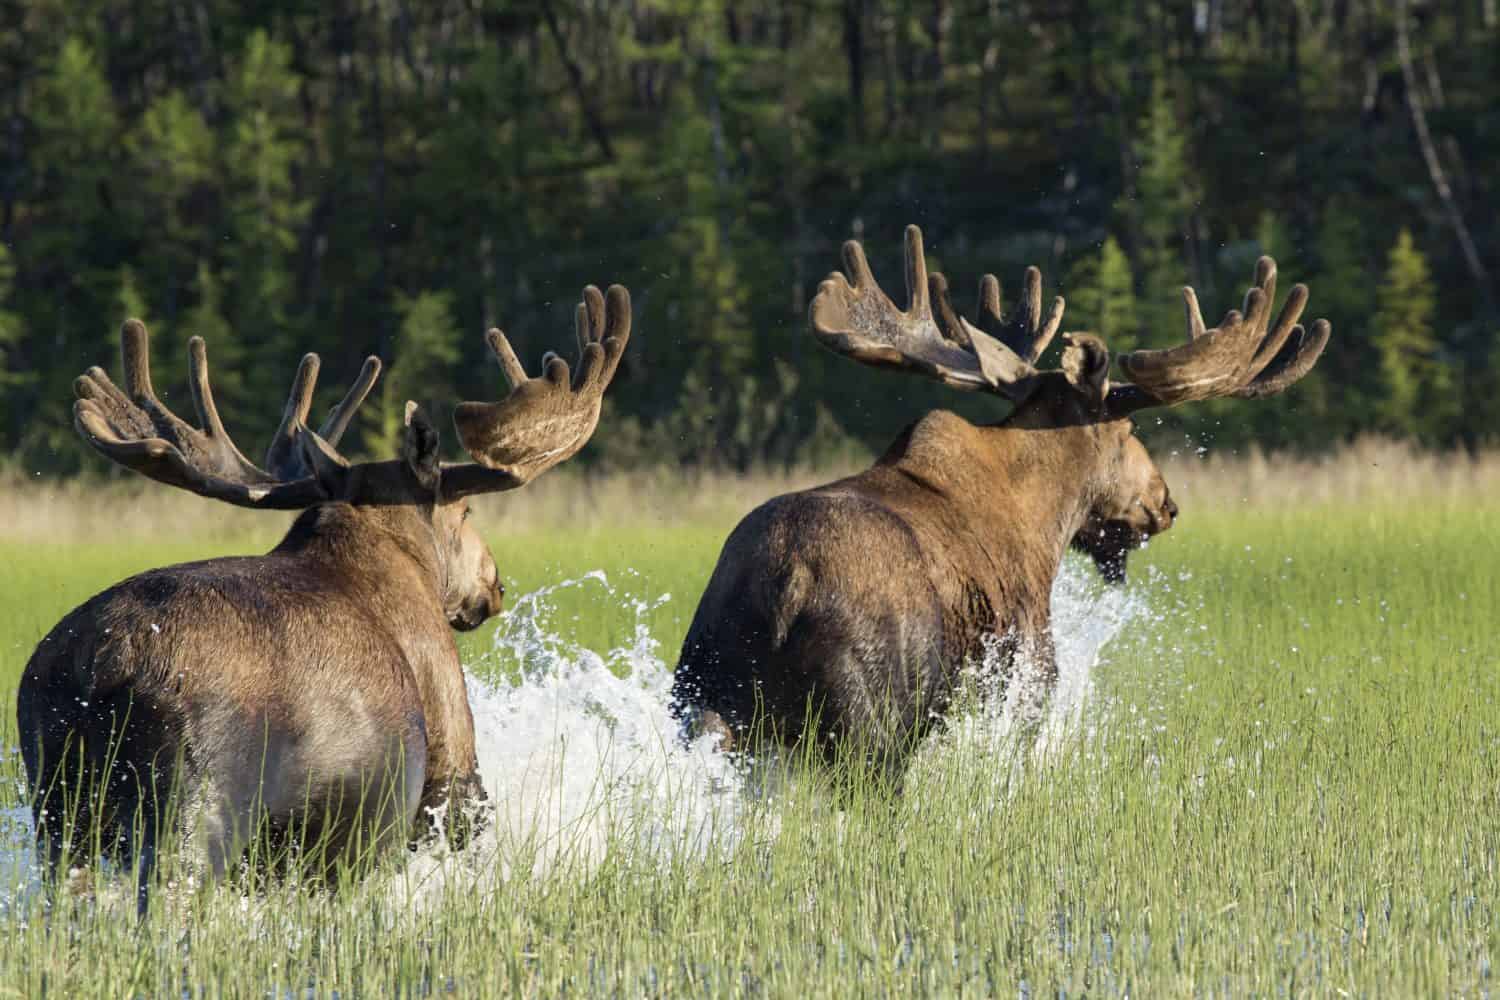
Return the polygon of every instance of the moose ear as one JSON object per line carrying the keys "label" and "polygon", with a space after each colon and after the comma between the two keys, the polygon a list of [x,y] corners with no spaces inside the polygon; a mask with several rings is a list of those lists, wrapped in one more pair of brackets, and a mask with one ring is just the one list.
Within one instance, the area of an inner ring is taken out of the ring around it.
{"label": "moose ear", "polygon": [[303,463],[312,473],[325,495],[332,498],[340,498],[345,496],[350,465],[339,453],[320,436],[304,426],[296,439]]}
{"label": "moose ear", "polygon": [[1109,351],[1101,339],[1091,334],[1079,333],[1070,333],[1063,336],[1065,346],[1061,361],[1061,367],[1072,386],[1085,397],[1090,407],[1096,412],[1102,409],[1109,392],[1108,376],[1110,363]]}
{"label": "moose ear", "polygon": [[438,431],[422,409],[415,402],[407,401],[405,412],[406,430],[402,448],[402,459],[423,487],[437,493],[441,478],[440,440]]}

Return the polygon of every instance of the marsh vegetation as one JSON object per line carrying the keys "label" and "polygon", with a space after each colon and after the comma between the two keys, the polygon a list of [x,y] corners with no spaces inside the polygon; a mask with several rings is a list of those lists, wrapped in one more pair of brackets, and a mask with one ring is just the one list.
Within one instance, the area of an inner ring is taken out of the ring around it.
{"label": "marsh vegetation", "polygon": [[[831,795],[825,777],[794,759],[747,776],[701,748],[679,749],[665,705],[676,650],[727,527],[751,503],[816,476],[590,479],[562,474],[492,503],[483,516],[511,598],[496,626],[463,637],[484,780],[499,812],[478,849],[452,856],[436,849],[392,859],[370,879],[336,891],[193,889],[184,879],[157,897],[138,931],[128,883],[109,877],[48,907],[34,880],[18,755],[3,758],[4,916],[0,966],[17,994],[392,993],[831,994],[933,992],[1158,994],[1190,991],[1401,994],[1480,992],[1491,983],[1497,930],[1500,648],[1493,520],[1500,458],[1434,455],[1370,441],[1330,459],[1202,459],[1156,446],[1183,509],[1182,526],[1151,543],[1125,591],[1106,589],[1072,556],[1054,596],[1063,683],[1042,753],[1016,753],[1002,705],[966,713],[924,747],[900,800],[872,786]],[[15,483],[0,497],[7,571],[0,608],[0,686],[10,690],[35,641],[63,612],[107,582],[172,559],[257,550],[276,531],[258,516],[216,511],[201,530],[165,514],[135,517],[131,492],[88,498]],[[27,518],[78,526],[42,536]]]}

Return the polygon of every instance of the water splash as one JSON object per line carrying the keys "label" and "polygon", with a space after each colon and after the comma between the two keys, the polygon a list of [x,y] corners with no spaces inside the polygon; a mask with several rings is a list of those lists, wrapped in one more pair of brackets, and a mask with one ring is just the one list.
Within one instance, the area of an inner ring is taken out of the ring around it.
{"label": "water splash", "polygon": [[918,749],[908,787],[922,784],[924,772],[950,772],[955,768],[971,776],[982,773],[998,788],[1021,777],[1027,758],[1044,762],[1074,739],[1091,734],[1103,721],[1107,708],[1096,695],[1097,667],[1105,648],[1127,629],[1153,621],[1145,594],[1165,583],[1153,573],[1145,589],[1105,585],[1081,559],[1067,559],[1055,579],[1052,594],[1053,641],[1057,676],[1039,719],[1032,699],[1036,686],[1034,668],[1022,655],[1015,664],[996,662],[1003,655],[1000,642],[992,645],[981,662],[970,666],[971,682],[937,735]]}
{"label": "water splash", "polygon": [[[30,809],[23,805],[8,805],[0,810],[0,920],[8,921],[24,913],[41,888],[41,873],[34,848],[34,829]],[[17,781],[17,798],[23,798],[25,794],[24,785]],[[14,762],[7,760],[6,764],[11,766]]]}
{"label": "water splash", "polygon": [[[749,810],[776,807],[762,797],[769,786],[786,795],[795,791],[746,774],[715,750],[712,736],[685,747],[668,708],[672,669],[646,623],[648,614],[671,600],[668,594],[646,599],[623,593],[598,571],[527,594],[513,606],[494,636],[495,658],[519,671],[515,682],[471,680],[469,692],[474,712],[480,771],[494,807],[492,826],[479,846],[456,856],[439,851],[416,862],[428,868],[423,883],[451,879],[454,862],[466,868],[479,856],[504,876],[540,875],[564,869],[586,872],[611,851],[653,861],[730,851],[743,835]],[[1053,605],[1058,681],[1038,736],[1039,750],[1060,745],[1086,721],[1095,702],[1095,670],[1105,646],[1148,612],[1141,590],[1105,586],[1080,562],[1068,561],[1054,584]],[[955,751],[973,760],[976,746],[993,753],[1012,746],[1018,727],[1017,685],[1008,685],[1002,698],[975,703],[950,720],[942,737],[924,746],[915,767],[944,767]],[[629,641],[601,655],[561,636],[552,619],[554,598],[565,588],[599,600],[601,614],[622,607],[633,609],[634,625]]]}
{"label": "water splash", "polygon": [[[431,911],[451,892],[489,894],[511,880],[588,873],[606,857],[647,865],[728,855],[753,827],[757,843],[775,836],[778,810],[795,790],[747,773],[715,749],[712,735],[685,745],[669,709],[672,666],[649,626],[649,616],[672,599],[666,594],[640,598],[597,571],[529,593],[517,600],[499,624],[487,659],[502,669],[499,679],[470,678],[468,692],[474,717],[480,773],[491,803],[485,832],[462,853],[438,844],[420,851],[368,889],[385,896],[395,910]],[[1143,591],[1154,592],[1160,581],[1126,589],[1105,587],[1079,562],[1068,561],[1053,586],[1053,616],[1059,678],[1038,742],[1047,746],[1063,741],[1101,708],[1095,694],[1095,669],[1103,649],[1129,626],[1151,618]],[[1012,690],[1005,697],[978,703],[951,719],[942,735],[925,745],[913,767],[948,767],[956,753],[970,763],[984,759],[972,751],[1013,742],[1017,708]],[[0,808],[0,893],[20,911],[37,890],[29,816],[24,808]],[[601,654],[575,642],[555,619],[555,600],[561,592],[598,604],[598,613],[616,618],[625,607],[635,618],[625,641]]]}
{"label": "water splash", "polygon": [[[671,599],[667,593],[647,599],[620,592],[600,570],[529,593],[516,602],[495,631],[492,658],[518,671],[515,681],[470,678],[468,691],[474,718],[480,774],[491,803],[488,828],[477,843],[458,855],[436,846],[413,861],[425,892],[458,878],[462,884],[486,869],[504,879],[592,869],[609,852],[629,854],[631,860],[663,861],[731,851],[744,828],[743,815],[756,804],[744,793],[746,777],[733,760],[715,750],[716,737],[706,735],[687,745],[669,708],[671,669],[647,623],[648,615]],[[599,602],[603,614],[629,608],[635,619],[629,640],[602,655],[560,635],[552,622],[554,597],[562,590],[575,590]]]}

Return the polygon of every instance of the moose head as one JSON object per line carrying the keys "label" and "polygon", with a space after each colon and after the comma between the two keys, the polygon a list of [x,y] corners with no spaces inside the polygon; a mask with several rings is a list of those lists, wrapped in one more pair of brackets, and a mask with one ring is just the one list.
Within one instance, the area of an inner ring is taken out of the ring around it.
{"label": "moose head", "polygon": [[1067,458],[1081,478],[1085,522],[1074,543],[1095,557],[1107,579],[1123,575],[1125,552],[1170,526],[1178,511],[1158,470],[1134,432],[1131,416],[1142,410],[1222,397],[1253,399],[1277,394],[1304,376],[1318,359],[1331,333],[1327,320],[1318,320],[1309,332],[1297,323],[1309,299],[1306,285],[1296,284],[1272,322],[1277,267],[1270,257],[1261,257],[1241,310],[1230,310],[1216,328],[1207,329],[1193,288],[1183,288],[1189,341],[1171,349],[1132,351],[1117,359],[1130,382],[1111,382],[1109,350],[1100,338],[1086,333],[1065,334],[1059,368],[1042,370],[1037,364],[1061,326],[1065,301],[1058,296],[1043,313],[1041,273],[1034,266],[1026,270],[1019,308],[1008,317],[1002,313],[1000,281],[988,274],[981,279],[974,322],[957,314],[943,274],[927,274],[921,230],[911,225],[906,229],[905,254],[908,307],[899,310],[875,282],[861,244],[850,240],[843,247],[846,274],[836,272],[821,284],[810,310],[812,333],[829,349],[869,365],[913,372],[962,390],[994,393],[1014,404],[1006,426],[1041,431],[1071,429]]}

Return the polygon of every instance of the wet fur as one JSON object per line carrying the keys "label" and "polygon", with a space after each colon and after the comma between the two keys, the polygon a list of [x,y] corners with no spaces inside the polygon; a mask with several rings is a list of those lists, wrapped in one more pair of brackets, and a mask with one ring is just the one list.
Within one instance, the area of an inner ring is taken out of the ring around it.
{"label": "wet fur", "polygon": [[1028,677],[1006,676],[1009,683],[1024,682],[1038,711],[1057,677],[1050,634],[1050,591],[1065,548],[1093,511],[1109,498],[1124,470],[1130,429],[1128,421],[1090,422],[1065,411],[1083,404],[1060,378],[1000,426],[980,427],[940,410],[910,426],[872,468],[848,479],[771,500],[748,515],[728,538],[684,643],[673,687],[678,711],[737,744],[754,725],[770,726],[777,741],[796,742],[810,727],[827,750],[852,737],[864,757],[898,771],[913,744],[941,718],[965,664],[983,657],[986,644],[998,644],[1004,671],[1024,663]]}
{"label": "wet fur", "polygon": [[[397,462],[383,468],[358,470],[366,481],[351,487],[376,502],[322,504],[302,513],[279,546],[265,556],[216,559],[147,571],[101,593],[70,613],[42,640],[28,663],[18,693],[18,720],[40,843],[53,865],[67,852],[91,852],[96,844],[130,858],[155,851],[151,835],[197,831],[204,860],[217,872],[235,862],[258,823],[322,846],[330,860],[418,833],[421,808],[440,805],[454,789],[461,798],[481,798],[471,716],[444,596],[433,507],[393,501],[410,486]],[[103,800],[85,798],[107,776]]]}

